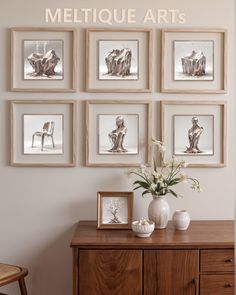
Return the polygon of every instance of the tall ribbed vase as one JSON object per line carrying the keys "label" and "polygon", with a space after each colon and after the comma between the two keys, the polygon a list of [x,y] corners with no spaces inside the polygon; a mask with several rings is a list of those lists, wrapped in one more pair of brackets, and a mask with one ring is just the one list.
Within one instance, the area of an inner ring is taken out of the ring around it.
{"label": "tall ribbed vase", "polygon": [[163,229],[166,228],[169,219],[170,209],[170,208],[165,196],[161,196],[157,197],[153,196],[153,200],[150,203],[148,209],[148,216],[151,221],[155,222],[155,228],[159,229]]}

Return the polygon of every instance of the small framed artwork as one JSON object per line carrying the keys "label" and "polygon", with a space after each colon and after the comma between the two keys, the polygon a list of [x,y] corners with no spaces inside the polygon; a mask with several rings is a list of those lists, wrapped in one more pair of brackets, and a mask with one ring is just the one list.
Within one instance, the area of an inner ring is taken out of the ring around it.
{"label": "small framed artwork", "polygon": [[162,80],[161,87],[162,92],[185,93],[227,93],[227,30],[203,29],[162,29]]}
{"label": "small framed artwork", "polygon": [[76,30],[69,28],[11,28],[12,46],[12,52],[11,85],[12,91],[48,92],[72,92],[76,91]]}
{"label": "small framed artwork", "polygon": [[90,92],[151,92],[151,65],[152,43],[152,31],[148,29],[87,29],[87,52],[86,86],[86,90]]}
{"label": "small framed artwork", "polygon": [[109,167],[122,166],[137,166],[143,163],[150,165],[151,159],[151,102],[143,101],[105,101],[96,100],[94,101],[86,101],[86,123],[87,127],[86,140],[86,166],[105,166]]}
{"label": "small framed artwork", "polygon": [[49,100],[32,101],[28,100],[11,101],[11,166],[34,166],[38,167],[43,166],[76,166],[76,141],[75,137],[76,127],[76,101],[71,101],[57,100],[53,101]]}
{"label": "small framed artwork", "polygon": [[133,202],[133,192],[98,192],[97,197],[97,227],[100,229],[130,229],[132,224]]}
{"label": "small framed artwork", "polygon": [[161,128],[162,134],[162,140],[167,148],[166,153],[166,157],[177,156],[179,160],[183,160],[188,163],[188,167],[222,167],[226,165],[226,102],[196,101],[162,101],[161,104],[162,124]]}

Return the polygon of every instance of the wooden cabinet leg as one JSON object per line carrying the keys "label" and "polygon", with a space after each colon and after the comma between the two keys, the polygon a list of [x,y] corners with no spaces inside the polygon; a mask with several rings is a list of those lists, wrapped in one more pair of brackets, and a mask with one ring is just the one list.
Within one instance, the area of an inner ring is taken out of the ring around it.
{"label": "wooden cabinet leg", "polygon": [[27,295],[27,291],[24,278],[20,278],[18,282],[19,282],[20,292],[21,290],[21,295]]}

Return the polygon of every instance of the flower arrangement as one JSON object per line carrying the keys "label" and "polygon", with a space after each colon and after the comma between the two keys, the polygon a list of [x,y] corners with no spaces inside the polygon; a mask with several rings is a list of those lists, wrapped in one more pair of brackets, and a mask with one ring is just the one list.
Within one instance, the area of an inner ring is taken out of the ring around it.
{"label": "flower arrangement", "polygon": [[181,173],[181,169],[186,167],[189,165],[184,161],[178,162],[176,158],[172,156],[171,160],[166,163],[164,162],[165,150],[165,146],[159,141],[152,139],[153,144],[157,146],[163,164],[162,167],[158,168],[154,159],[153,166],[149,168],[142,164],[139,169],[132,170],[128,173],[131,175],[135,175],[139,177],[139,179],[133,182],[134,190],[140,189],[144,189],[142,196],[144,196],[147,194],[152,194],[153,197],[157,197],[164,196],[170,194],[177,198],[181,196],[173,190],[173,187],[181,182],[190,183],[191,188],[196,191],[200,192],[201,190],[200,184],[198,180],[187,175],[183,173]]}

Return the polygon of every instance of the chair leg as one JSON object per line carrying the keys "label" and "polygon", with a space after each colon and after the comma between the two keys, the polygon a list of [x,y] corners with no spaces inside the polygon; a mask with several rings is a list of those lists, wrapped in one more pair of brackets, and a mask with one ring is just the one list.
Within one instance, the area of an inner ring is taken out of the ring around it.
{"label": "chair leg", "polygon": [[19,282],[20,292],[21,290],[21,295],[27,295],[27,291],[25,282],[24,278],[20,278],[18,282]]}
{"label": "chair leg", "polygon": [[55,148],[55,144],[54,140],[53,135],[51,136],[53,148]]}
{"label": "chair leg", "polygon": [[41,140],[41,151],[43,151],[45,138],[45,136],[43,133]]}
{"label": "chair leg", "polygon": [[34,140],[35,134],[33,134],[32,137],[32,149],[34,146]]}

